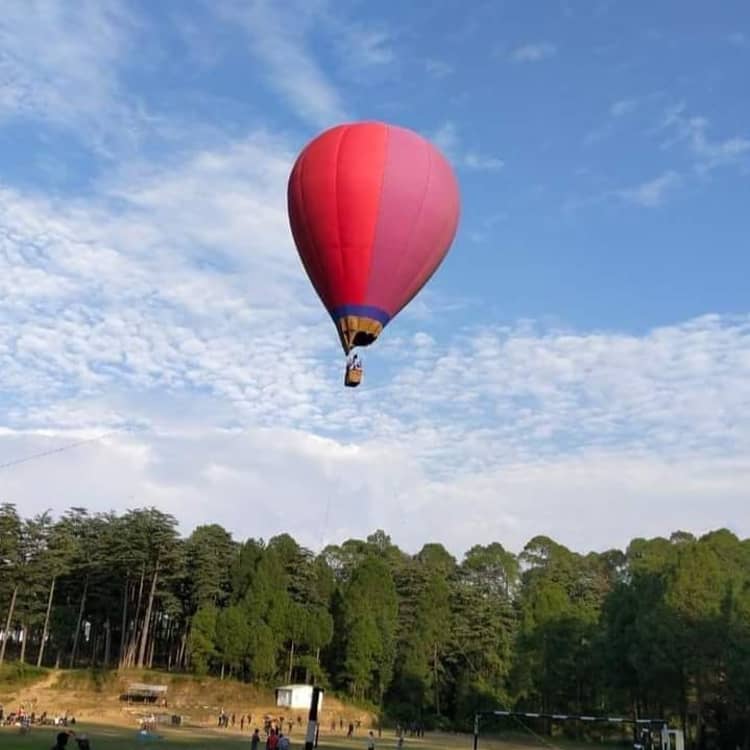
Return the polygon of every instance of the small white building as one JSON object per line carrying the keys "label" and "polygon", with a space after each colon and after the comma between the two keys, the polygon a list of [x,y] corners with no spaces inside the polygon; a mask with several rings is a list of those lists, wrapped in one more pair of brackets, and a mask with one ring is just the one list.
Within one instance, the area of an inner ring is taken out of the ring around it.
{"label": "small white building", "polygon": [[[299,709],[309,709],[311,704],[312,698],[313,686],[304,684],[296,684],[277,687],[275,691],[276,697],[276,705],[280,707]],[[318,704],[318,711],[322,710],[323,700],[323,691],[321,691]]]}

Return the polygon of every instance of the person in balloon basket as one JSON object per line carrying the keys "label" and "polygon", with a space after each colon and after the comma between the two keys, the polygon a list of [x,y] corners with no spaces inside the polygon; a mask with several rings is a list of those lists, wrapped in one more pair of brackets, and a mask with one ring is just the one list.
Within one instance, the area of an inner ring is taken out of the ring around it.
{"label": "person in balloon basket", "polygon": [[345,383],[349,386],[356,386],[361,382],[362,376],[362,365],[358,355],[355,353],[348,359],[345,374]]}

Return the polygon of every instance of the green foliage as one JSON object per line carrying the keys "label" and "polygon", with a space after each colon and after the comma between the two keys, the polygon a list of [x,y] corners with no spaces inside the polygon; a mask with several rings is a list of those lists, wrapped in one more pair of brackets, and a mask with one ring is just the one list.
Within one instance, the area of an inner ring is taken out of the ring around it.
{"label": "green foliage", "polygon": [[199,675],[207,674],[212,659],[217,653],[217,625],[218,611],[214,604],[208,603],[198,609],[192,619],[189,641],[189,654],[194,671]]}
{"label": "green foliage", "polygon": [[106,680],[113,667],[167,668],[173,671],[226,676],[271,685],[284,681],[314,681],[396,721],[467,729],[475,712],[502,706],[538,711],[658,715],[683,725],[692,745],[708,748],[750,745],[750,543],[721,528],[699,538],[680,530],[667,538],[634,539],[626,549],[578,554],[545,535],[533,538],[517,556],[496,542],[472,547],[457,561],[441,544],[429,543],[414,555],[401,551],[384,531],[330,546],[317,555],[286,534],[238,543],[219,525],[198,526],[186,539],[178,536],[176,519],[153,508],[132,510],[119,517],[73,508],[56,521],[47,514],[24,520],[11,504],[0,505],[0,628],[8,627],[0,655],[0,685],[34,678],[40,673],[28,664],[85,666],[86,680]]}
{"label": "green foliage", "polygon": [[352,696],[359,698],[376,698],[379,703],[391,680],[396,652],[396,632],[398,612],[398,600],[392,574],[383,558],[368,554],[355,566],[343,593],[341,625],[344,632],[343,644],[344,658],[342,677]]}

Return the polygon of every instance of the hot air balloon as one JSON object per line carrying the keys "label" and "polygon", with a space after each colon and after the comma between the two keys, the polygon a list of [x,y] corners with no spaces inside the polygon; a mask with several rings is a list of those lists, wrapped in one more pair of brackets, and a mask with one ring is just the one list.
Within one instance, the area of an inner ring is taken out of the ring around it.
{"label": "hot air balloon", "polygon": [[389,322],[415,297],[439,266],[449,250],[457,230],[460,206],[458,185],[451,166],[437,148],[415,132],[399,126],[377,122],[356,122],[329,128],[306,145],[296,160],[288,181],[288,209],[291,232],[304,267],[317,294],[335,323],[343,349],[348,358],[344,384],[355,387],[363,379],[360,358],[352,354],[354,348],[372,345]]}

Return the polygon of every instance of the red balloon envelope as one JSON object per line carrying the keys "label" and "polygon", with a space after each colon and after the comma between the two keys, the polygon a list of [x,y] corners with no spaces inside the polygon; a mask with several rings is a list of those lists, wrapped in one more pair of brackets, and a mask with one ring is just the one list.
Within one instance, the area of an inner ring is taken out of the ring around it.
{"label": "red balloon envelope", "polygon": [[440,264],[452,244],[458,225],[460,199],[457,182],[449,163],[433,145],[410,130],[376,121],[339,125],[320,134],[301,151],[292,170],[288,186],[288,206],[291,229],[300,257],[313,285],[337,326],[344,351],[371,344],[390,320],[419,292]]}

